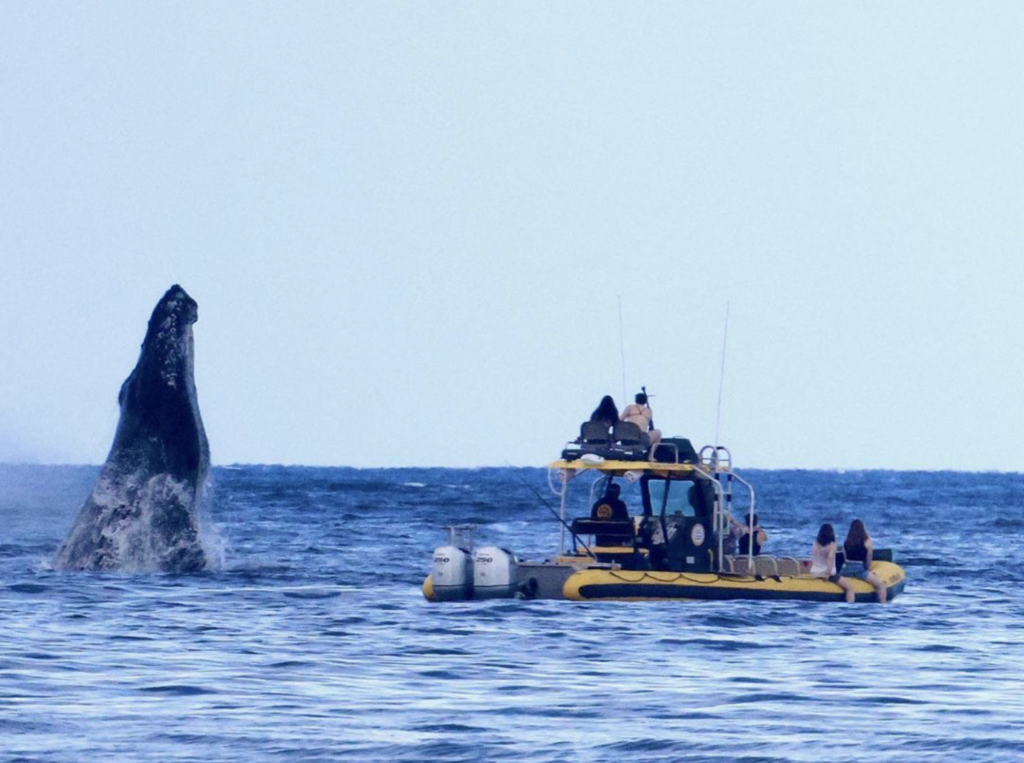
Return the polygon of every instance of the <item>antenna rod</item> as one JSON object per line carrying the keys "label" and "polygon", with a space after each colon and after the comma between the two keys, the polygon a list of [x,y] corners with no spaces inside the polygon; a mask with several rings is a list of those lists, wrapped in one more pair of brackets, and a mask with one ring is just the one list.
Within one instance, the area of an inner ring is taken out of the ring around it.
{"label": "antenna rod", "polygon": [[729,317],[729,302],[727,301],[726,309],[722,351],[721,357],[720,380],[717,405],[715,441],[716,449],[720,444],[719,436],[720,430],[722,395],[724,383],[724,377]]}
{"label": "antenna rod", "polygon": [[627,399],[626,374],[626,367],[624,350],[623,323],[621,299],[621,295],[617,295],[618,311],[619,324],[620,344],[621,369],[622,379],[622,389],[623,395],[621,404],[625,407]]}

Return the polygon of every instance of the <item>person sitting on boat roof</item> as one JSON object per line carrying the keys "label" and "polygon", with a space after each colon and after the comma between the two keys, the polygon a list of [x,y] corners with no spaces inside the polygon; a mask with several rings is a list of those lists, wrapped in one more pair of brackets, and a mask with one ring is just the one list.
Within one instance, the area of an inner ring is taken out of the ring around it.
{"label": "person sitting on boat roof", "polygon": [[619,415],[617,407],[613,399],[610,395],[605,395],[591,415],[590,422],[595,422],[605,424],[606,428],[610,430],[619,419]]}
{"label": "person sitting on boat roof", "polygon": [[[628,507],[620,498],[621,488],[618,484],[610,483],[606,489],[604,495],[595,502],[591,511],[591,519],[601,521],[630,522],[630,517]],[[608,535],[600,535],[595,537],[595,543],[599,546],[608,546],[627,545],[632,543],[632,536]]]}
{"label": "person sitting on boat roof", "polygon": [[644,392],[635,394],[635,403],[628,406],[623,410],[620,417],[622,421],[630,422],[638,426],[642,433],[645,433],[651,446],[656,446],[662,437],[662,433],[653,426],[653,413],[648,401],[648,395]]}
{"label": "person sitting on boat roof", "polygon": [[741,555],[746,555],[750,554],[750,546],[751,540],[753,537],[753,548],[752,555],[756,556],[760,554],[762,545],[767,541],[768,537],[766,532],[760,527],[757,515],[755,514],[751,517],[747,516],[748,524],[742,527],[742,533],[739,538],[738,546],[738,550]]}
{"label": "person sitting on boat roof", "polygon": [[810,575],[826,579],[838,585],[844,592],[846,602],[850,603],[854,601],[855,592],[849,581],[838,574],[836,567],[836,555],[837,545],[833,527],[829,522],[821,525],[813,545],[811,557]]}

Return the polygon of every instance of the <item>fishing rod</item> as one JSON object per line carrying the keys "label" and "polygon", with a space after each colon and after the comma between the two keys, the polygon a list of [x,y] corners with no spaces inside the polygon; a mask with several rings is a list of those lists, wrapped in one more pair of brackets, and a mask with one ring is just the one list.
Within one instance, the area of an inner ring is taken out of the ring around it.
{"label": "fishing rod", "polygon": [[569,524],[567,524],[557,511],[547,502],[536,488],[528,483],[515,469],[507,460],[506,464],[513,473],[537,498],[555,517],[570,533],[574,540],[574,543],[577,543],[583,547],[587,554],[596,559],[596,555],[591,550],[573,531]]}
{"label": "fishing rod", "polygon": [[721,409],[725,367],[729,317],[729,303],[727,300],[721,360],[720,377],[716,417],[715,447],[718,448],[720,444],[719,435],[720,429]]}
{"label": "fishing rod", "polygon": [[653,412],[650,408],[650,399],[655,396],[648,393],[645,385],[641,385],[641,390],[643,394],[646,401],[645,406],[646,404],[651,411],[652,416],[648,423],[648,431],[652,431],[655,427],[653,421]]}
{"label": "fishing rod", "polygon": [[619,327],[620,351],[621,366],[622,386],[623,395],[622,400],[624,406],[627,399],[626,374],[626,367],[624,347],[623,319],[622,312],[621,295],[617,295]]}

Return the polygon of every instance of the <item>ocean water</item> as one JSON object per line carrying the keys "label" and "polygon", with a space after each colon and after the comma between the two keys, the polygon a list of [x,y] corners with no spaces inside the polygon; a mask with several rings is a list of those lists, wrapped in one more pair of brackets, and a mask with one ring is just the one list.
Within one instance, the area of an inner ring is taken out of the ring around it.
{"label": "ocean water", "polygon": [[[211,525],[223,547],[224,565],[215,572],[191,576],[59,573],[46,567],[98,472],[88,467],[0,466],[0,761],[622,761],[1024,761],[1024,476],[1016,474],[750,471],[771,552],[806,555],[820,521],[833,521],[840,535],[851,518],[862,517],[880,547],[892,547],[909,574],[906,591],[891,606],[758,602],[589,603],[502,601],[429,605],[418,590],[446,523],[479,523],[478,543],[499,542],[526,556],[547,555],[558,545],[558,525],[523,481],[546,493],[544,470],[350,469],[248,467],[215,469]],[[585,490],[579,490],[573,507],[582,514]]]}

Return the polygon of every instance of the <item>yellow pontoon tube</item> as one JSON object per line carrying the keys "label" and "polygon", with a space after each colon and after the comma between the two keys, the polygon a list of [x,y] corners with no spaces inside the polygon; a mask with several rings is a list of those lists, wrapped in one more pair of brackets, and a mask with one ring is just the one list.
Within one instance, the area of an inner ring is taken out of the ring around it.
{"label": "yellow pontoon tube", "polygon": [[[844,601],[844,593],[838,585],[827,580],[806,575],[768,577],[719,573],[636,571],[605,569],[584,569],[572,574],[564,584],[562,593],[565,598],[575,600],[717,600],[754,599],[824,601]],[[872,571],[885,582],[890,601],[903,590],[906,575],[903,569],[894,563],[878,561],[872,565]],[[878,601],[874,588],[866,582],[852,578],[847,578],[855,590],[855,601],[863,603]]]}

